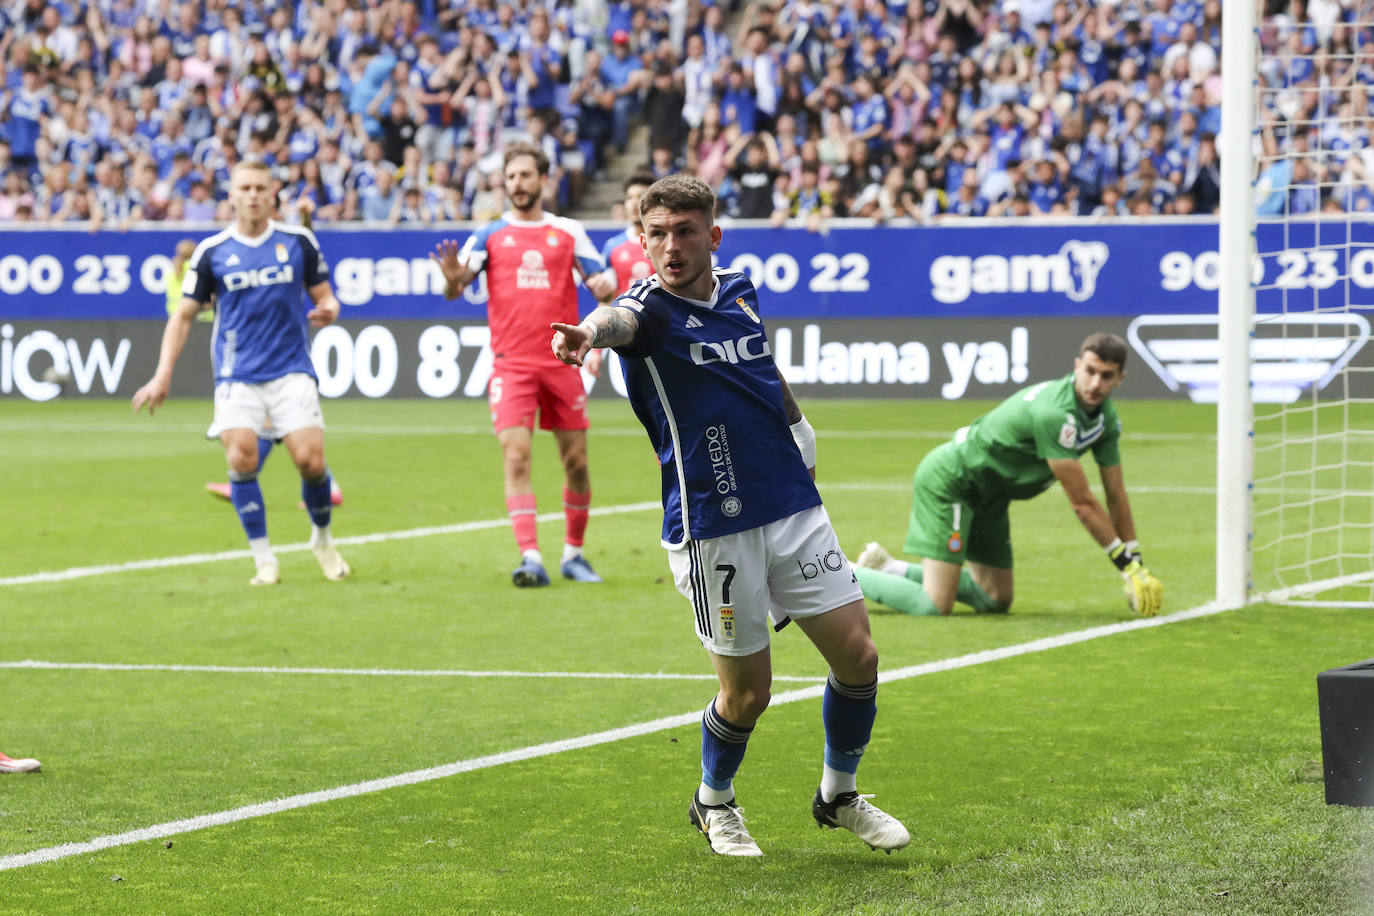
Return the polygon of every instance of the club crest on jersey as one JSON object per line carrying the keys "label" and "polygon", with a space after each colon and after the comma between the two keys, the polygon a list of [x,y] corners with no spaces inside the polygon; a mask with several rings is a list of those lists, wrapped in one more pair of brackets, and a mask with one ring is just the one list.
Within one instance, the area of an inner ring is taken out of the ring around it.
{"label": "club crest on jersey", "polygon": [[546,244],[551,247],[555,247],[559,245],[559,239],[557,234],[553,232],[549,232],[546,236]]}
{"label": "club crest on jersey", "polygon": [[737,304],[745,313],[749,317],[756,323],[761,323],[757,315],[749,305],[745,301],[742,297],[737,297],[736,302]]}
{"label": "club crest on jersey", "polygon": [[730,607],[721,607],[719,611],[720,617],[722,638],[732,641],[735,637],[735,623],[733,615],[733,609]]}
{"label": "club crest on jersey", "polygon": [[275,253],[279,263],[287,263],[289,259],[289,254],[285,244],[278,243],[275,247]]}
{"label": "club crest on jersey", "polygon": [[957,553],[962,550],[963,544],[961,535],[957,530],[948,537],[947,546],[948,550],[952,553]]}

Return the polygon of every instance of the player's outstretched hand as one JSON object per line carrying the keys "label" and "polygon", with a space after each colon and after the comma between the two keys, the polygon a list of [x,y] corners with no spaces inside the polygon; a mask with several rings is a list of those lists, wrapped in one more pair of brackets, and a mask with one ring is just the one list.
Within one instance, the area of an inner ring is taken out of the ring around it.
{"label": "player's outstretched hand", "polygon": [[136,391],[131,400],[131,407],[138,413],[144,405],[148,406],[150,416],[154,414],[156,408],[161,406],[165,401],[169,393],[169,383],[155,377]]}
{"label": "player's outstretched hand", "polygon": [[1128,603],[1131,609],[1143,617],[1154,617],[1160,612],[1162,603],[1162,582],[1137,560],[1130,563],[1122,572]]}
{"label": "player's outstretched hand", "polygon": [[446,239],[437,244],[434,252],[429,253],[429,258],[437,263],[449,286],[457,289],[461,289],[458,282],[461,278],[462,269],[459,259],[460,246],[456,240]]}
{"label": "player's outstretched hand", "polygon": [[555,331],[551,343],[553,353],[560,361],[573,366],[582,367],[585,356],[591,348],[592,340],[591,332],[581,326],[554,322],[550,327]]}

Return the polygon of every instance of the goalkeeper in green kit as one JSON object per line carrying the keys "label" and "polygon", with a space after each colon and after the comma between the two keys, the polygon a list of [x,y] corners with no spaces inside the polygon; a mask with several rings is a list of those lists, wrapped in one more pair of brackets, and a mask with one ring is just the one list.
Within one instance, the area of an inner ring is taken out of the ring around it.
{"label": "goalkeeper in green kit", "polygon": [[[894,559],[878,543],[869,543],[853,565],[865,597],[912,615],[949,614],[956,600],[981,613],[1006,613],[1013,599],[1013,563],[1008,511],[1009,501],[1035,497],[1058,480],[1078,520],[1121,572],[1131,608],[1146,618],[1159,613],[1163,586],[1143,565],[1123,478],[1119,449],[1120,421],[1110,395],[1123,380],[1128,345],[1117,335],[1097,332],[1083,342],[1070,375],[1024,388],[929,453],[917,466],[905,552],[923,558],[918,564]],[[1079,457],[1091,450],[1106,494],[1106,508],[1093,495]]]}

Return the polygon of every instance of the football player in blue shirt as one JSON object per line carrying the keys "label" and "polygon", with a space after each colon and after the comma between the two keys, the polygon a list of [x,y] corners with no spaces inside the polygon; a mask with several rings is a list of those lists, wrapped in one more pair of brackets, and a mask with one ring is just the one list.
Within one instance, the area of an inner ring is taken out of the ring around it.
{"label": "football player in blue shirt", "polygon": [[[321,328],[337,319],[340,306],[331,289],[327,264],[312,231],[270,220],[274,202],[269,168],[261,162],[245,161],[234,166],[229,197],[237,218],[232,226],[200,243],[190,258],[180,306],[168,320],[154,377],[134,394],[131,405],[138,412],[146,403],[151,413],[167,399],[174,367],[197,313],[215,303],[212,360],[216,383],[214,420],[207,435],[219,438],[225,449],[231,484],[231,500],[247,535],[256,566],[254,585],[273,585],[280,580],[279,566],[268,540],[263,496],[257,481],[259,438],[269,435],[282,441],[302,476],[302,495],[312,521],[311,547],[327,579],[342,580],[351,572],[330,537],[331,496],[317,380],[310,355],[307,323]],[[300,304],[303,290],[308,292],[315,308],[303,314]]]}
{"label": "football player in blue shirt", "polygon": [[794,619],[831,666],[822,706],[825,740],[823,776],[811,810],[821,826],[847,828],[875,849],[899,849],[911,839],[902,824],[858,795],[855,774],[875,721],[878,660],[862,595],[814,485],[815,436],[774,362],[759,312],[756,290],[744,273],[711,267],[711,255],[720,245],[722,230],[711,221],[716,204],[712,189],[694,176],[672,175],[655,182],[642,196],[643,244],[657,274],[639,281],[611,305],[600,306],[578,325],[555,323],[552,347],[560,360],[578,366],[593,347],[614,347],[622,358],[631,405],[652,441],[661,466],[664,518],[661,538],[678,588],[694,607],[696,632],[714,664],[721,688],[702,718],[702,781],[689,807],[689,817],[717,854],[761,856],[736,804],[733,781],[753,728],[771,700],[770,622],[776,630]]}

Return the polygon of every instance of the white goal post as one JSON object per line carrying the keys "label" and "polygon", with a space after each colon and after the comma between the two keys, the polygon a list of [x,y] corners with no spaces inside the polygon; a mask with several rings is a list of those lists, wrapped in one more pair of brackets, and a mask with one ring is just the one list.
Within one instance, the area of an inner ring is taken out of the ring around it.
{"label": "white goal post", "polygon": [[1255,599],[1331,607],[1374,607],[1374,346],[1366,351],[1374,305],[1374,155],[1369,128],[1373,90],[1363,69],[1374,48],[1374,3],[1342,5],[1355,13],[1354,23],[1263,21],[1256,0],[1226,3],[1222,39],[1221,212],[1219,232],[1220,275],[1218,321],[1220,375],[1217,418],[1216,600],[1231,608]]}

